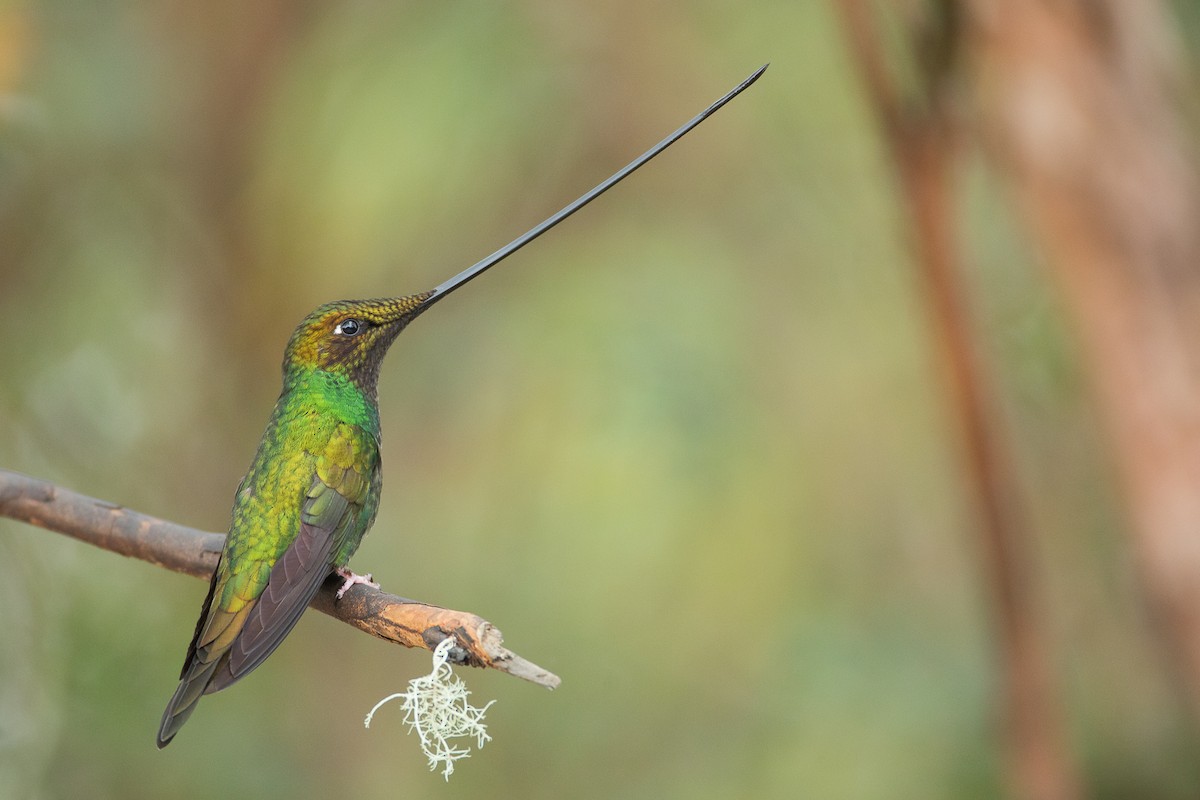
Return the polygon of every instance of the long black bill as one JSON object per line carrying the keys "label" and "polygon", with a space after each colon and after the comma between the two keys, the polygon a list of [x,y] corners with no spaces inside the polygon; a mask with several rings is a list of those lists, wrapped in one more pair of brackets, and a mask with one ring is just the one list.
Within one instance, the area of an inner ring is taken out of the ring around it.
{"label": "long black bill", "polygon": [[767,68],[769,64],[762,66],[733,89],[667,137],[610,177],[530,230],[498,250],[434,288],[419,308],[422,311],[545,233],[595,199],[673,144],[755,82]]}

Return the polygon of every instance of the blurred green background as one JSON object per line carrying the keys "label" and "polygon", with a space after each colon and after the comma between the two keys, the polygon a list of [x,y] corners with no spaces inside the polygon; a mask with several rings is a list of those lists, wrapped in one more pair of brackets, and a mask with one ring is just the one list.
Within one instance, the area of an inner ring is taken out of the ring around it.
{"label": "blurred green background", "polygon": [[[380,517],[353,563],[393,592],[481,614],[502,628],[509,646],[564,678],[554,694],[494,672],[462,671],[479,703],[493,698],[489,743],[443,784],[388,706],[366,732],[362,714],[429,666],[429,654],[385,645],[314,612],[260,671],[205,703],[172,747],[157,753],[152,739],[203,598],[204,584],[5,520],[0,527],[0,798],[466,797],[488,792],[523,798],[985,798],[1003,795],[992,618],[961,467],[887,165],[830,7],[820,2],[563,4],[559,3],[31,3],[8,0],[0,15],[0,465],[192,526],[219,531],[279,388],[278,362],[290,331],[312,307],[332,299],[413,293],[440,282],[574,198],[770,59],[763,81],[637,176],[419,321],[393,347],[380,382],[385,488]],[[974,307],[1003,388],[1002,409],[1037,525],[1038,592],[1073,744],[1093,797],[1193,798],[1200,794],[1197,732],[1147,626],[1078,356],[1052,290],[994,178],[978,167],[965,177]]]}

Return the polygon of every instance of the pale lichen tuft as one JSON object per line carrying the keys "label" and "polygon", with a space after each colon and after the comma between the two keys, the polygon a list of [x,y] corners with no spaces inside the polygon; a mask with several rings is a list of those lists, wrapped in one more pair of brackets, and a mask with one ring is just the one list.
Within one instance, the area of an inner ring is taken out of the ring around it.
{"label": "pale lichen tuft", "polygon": [[470,757],[470,742],[454,744],[452,740],[475,738],[476,748],[482,748],[490,739],[483,721],[485,713],[495,700],[480,708],[473,707],[468,700],[470,692],[447,663],[450,650],[455,644],[454,637],[447,637],[433,650],[433,668],[430,674],[411,680],[407,691],[390,695],[376,704],[366,716],[363,724],[369,728],[373,717],[380,707],[393,699],[401,699],[405,714],[404,723],[419,735],[421,748],[428,759],[431,770],[444,763],[443,777],[448,781],[457,760]]}

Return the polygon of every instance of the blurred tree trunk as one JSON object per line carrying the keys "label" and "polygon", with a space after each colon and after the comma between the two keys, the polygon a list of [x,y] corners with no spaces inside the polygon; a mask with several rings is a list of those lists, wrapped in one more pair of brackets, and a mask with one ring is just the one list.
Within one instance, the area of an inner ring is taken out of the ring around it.
{"label": "blurred tree trunk", "polygon": [[[287,292],[293,284],[270,272],[271,290],[260,291],[265,267],[254,243],[244,195],[254,171],[252,162],[261,132],[260,128],[292,49],[302,40],[321,11],[321,4],[283,0],[247,3],[224,0],[199,5],[179,0],[172,0],[153,8],[164,39],[179,51],[178,60],[192,66],[193,79],[188,88],[186,113],[196,121],[179,155],[187,170],[185,185],[193,189],[199,229],[211,232],[214,254],[195,275],[194,291],[214,307],[227,309],[219,325],[211,330],[226,339],[227,352],[246,352],[248,348],[259,348],[265,359],[275,359],[275,343],[255,334],[262,329],[264,314],[288,313]],[[255,298],[275,295],[281,302],[266,310]],[[235,359],[230,362],[235,368],[254,369],[255,359]]]}
{"label": "blurred tree trunk", "polygon": [[1200,704],[1200,213],[1194,157],[1183,140],[1177,81],[1181,65],[1162,5],[1156,2],[1009,0],[971,2],[967,38],[981,110],[981,132],[997,169],[1010,184],[1073,313],[1122,484],[1145,591],[1198,708]]}
{"label": "blurred tree trunk", "polygon": [[995,614],[999,656],[1002,663],[1004,732],[1008,781],[1015,796],[1029,800],[1069,800],[1080,795],[1078,774],[1064,731],[1060,701],[1039,623],[1039,606],[1030,568],[1030,521],[995,406],[985,352],[971,323],[970,305],[961,283],[964,259],[956,225],[954,185],[960,143],[964,136],[954,88],[961,20],[947,5],[928,27],[913,31],[912,46],[921,68],[919,89],[901,88],[885,55],[884,43],[864,0],[844,0],[839,5],[854,57],[858,60],[896,168],[903,206],[909,215],[919,287],[923,293],[950,409],[957,423],[976,512],[983,564]]}
{"label": "blurred tree trunk", "polygon": [[[935,210],[920,200],[933,184],[948,192],[944,177],[956,155],[938,130],[976,133],[998,174],[1009,184],[1064,296],[1079,336],[1123,494],[1143,588],[1183,680],[1200,711],[1200,196],[1195,159],[1183,136],[1178,83],[1182,62],[1162,3],[1115,0],[939,0],[887,4],[890,21],[900,18],[919,81],[903,98],[893,82],[897,60],[886,58],[866,0],[841,0],[853,53],[863,68],[873,103],[881,114],[913,219],[917,249],[926,273],[936,319],[943,316],[936,293],[954,290],[955,259],[937,245],[938,237],[953,242],[953,205],[946,197]],[[1040,690],[1022,685],[1019,629],[1032,630],[1031,603],[1005,592],[1025,592],[1019,566],[995,547],[1008,542],[1021,554],[1021,528],[997,519],[987,504],[1010,501],[977,462],[973,475],[984,500],[984,531],[990,547],[1008,674],[1014,786],[1023,797],[1061,797],[1075,792],[1055,719],[1028,708]],[[958,379],[976,387],[976,396],[957,390],[960,418],[979,416],[985,449],[994,454],[1000,449],[987,425],[985,388],[978,370]],[[968,325],[941,320],[942,335],[970,339]],[[968,450],[979,453],[968,424]]]}

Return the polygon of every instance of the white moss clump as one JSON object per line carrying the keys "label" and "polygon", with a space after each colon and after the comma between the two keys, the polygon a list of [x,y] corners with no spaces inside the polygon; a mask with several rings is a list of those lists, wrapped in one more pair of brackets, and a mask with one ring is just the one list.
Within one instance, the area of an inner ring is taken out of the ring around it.
{"label": "white moss clump", "polygon": [[428,759],[431,770],[444,763],[443,776],[448,782],[456,760],[469,757],[471,749],[469,743],[451,744],[452,739],[474,738],[478,749],[491,740],[483,721],[485,713],[495,701],[491,701],[481,708],[473,707],[468,701],[469,691],[447,662],[450,650],[455,644],[454,637],[447,637],[433,650],[433,668],[430,674],[411,680],[407,691],[390,695],[376,704],[366,716],[364,724],[368,729],[375,712],[388,701],[402,698],[405,714],[404,723],[419,736],[422,750]]}

